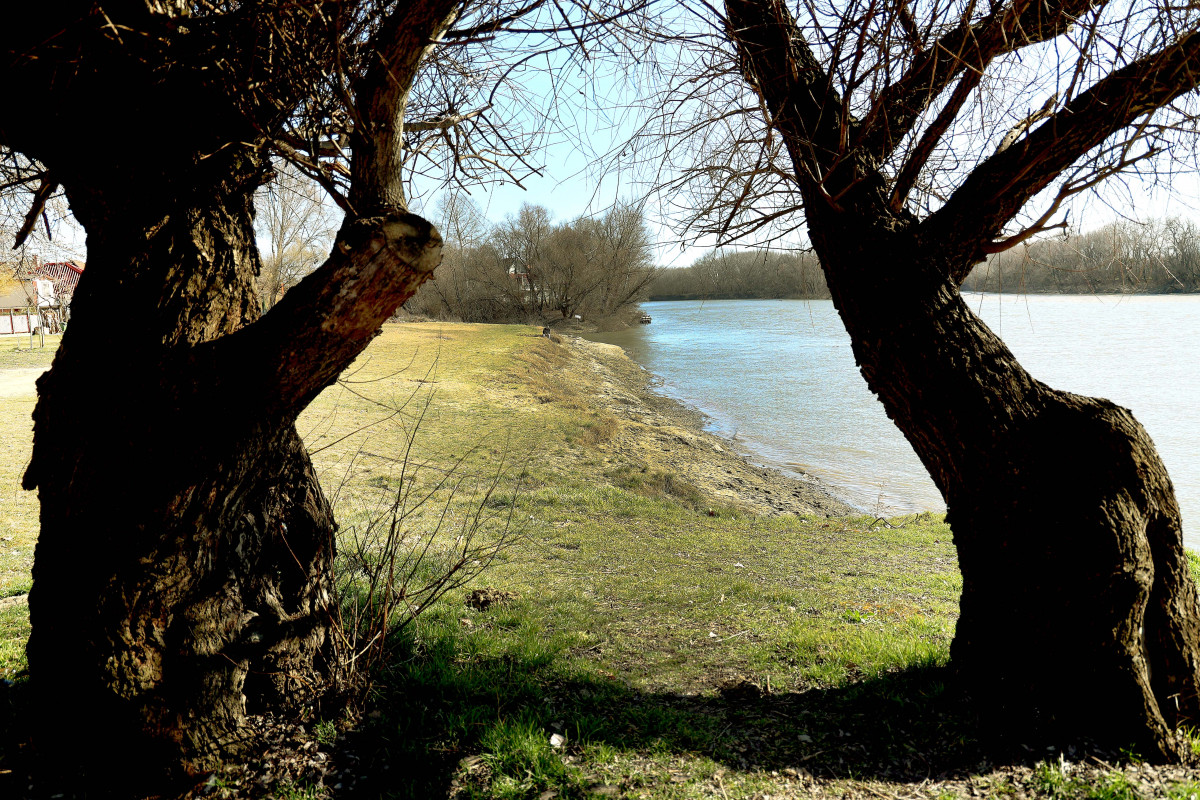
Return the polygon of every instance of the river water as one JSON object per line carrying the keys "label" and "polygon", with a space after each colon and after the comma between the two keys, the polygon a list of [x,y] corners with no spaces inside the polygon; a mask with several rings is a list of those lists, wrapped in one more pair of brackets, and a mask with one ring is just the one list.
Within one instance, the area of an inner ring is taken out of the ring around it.
{"label": "river water", "polygon": [[[870,512],[895,514],[945,509],[940,495],[912,450],[865,385],[853,359],[848,338],[830,301],[688,301],[643,303],[654,323],[589,338],[619,345],[661,380],[660,392],[698,408],[709,417],[709,429],[734,441],[759,463],[818,477],[834,494]],[[1182,506],[1187,544],[1200,550],[1200,545],[1200,455],[1200,296],[1026,296],[966,295],[968,301],[1035,377],[1056,388],[1106,398],[1131,409],[1152,436],[1169,470]]]}

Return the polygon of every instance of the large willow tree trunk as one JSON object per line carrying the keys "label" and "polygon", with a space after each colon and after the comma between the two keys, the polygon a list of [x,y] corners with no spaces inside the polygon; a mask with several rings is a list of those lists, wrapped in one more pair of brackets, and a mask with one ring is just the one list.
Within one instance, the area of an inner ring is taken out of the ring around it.
{"label": "large willow tree trunk", "polygon": [[[1075,96],[1040,126],[1033,117],[1009,133],[922,221],[908,195],[925,170],[938,170],[931,158],[991,63],[1018,49],[1058,37],[1082,9],[1062,2],[996,4],[990,13],[926,32],[946,39],[923,40],[908,9],[900,7],[892,21],[910,37],[907,69],[877,71],[865,117],[844,92],[839,65],[825,65],[782,0],[725,0],[740,68],[769,111],[767,121],[785,143],[811,237],[864,378],[925,465],[946,500],[964,584],[951,663],[987,714],[986,731],[1009,732],[1019,743],[1089,741],[1113,749],[1132,745],[1148,758],[1167,761],[1184,755],[1175,730],[1200,719],[1200,607],[1184,554],[1179,510],[1166,471],[1146,433],[1128,411],[1106,401],[1053,390],[1031,377],[998,338],[966,307],[957,288],[984,255],[1024,241],[1049,220],[1000,241],[1007,223],[1066,170],[1124,127],[1194,88],[1195,34],[1114,70]],[[857,51],[878,68],[888,61],[850,19],[838,34],[867,48]],[[918,135],[918,120],[945,97],[944,106]]]}
{"label": "large willow tree trunk", "polygon": [[1031,378],[1001,341],[970,311],[947,276],[962,271],[937,262],[913,235],[812,213],[814,242],[864,377],[925,464],[946,500],[964,582],[961,613],[952,647],[952,664],[988,713],[988,727],[1009,731],[1017,740],[1092,741],[1113,748],[1132,745],[1146,757],[1165,760],[1179,755],[1174,728],[1200,719],[1196,681],[1200,643],[1200,609],[1183,550],[1180,517],[1171,483],[1149,437],[1128,411],[1109,402],[1054,390]]}
{"label": "large willow tree trunk", "polygon": [[[335,524],[293,423],[307,404],[345,369],[440,262],[440,237],[428,222],[407,213],[402,184],[404,109],[422,60],[458,13],[456,1],[196,4],[178,0],[24,4],[0,30],[0,77],[28,90],[22,112],[0,112],[0,145],[26,161],[41,200],[61,185],[87,234],[87,267],[74,297],[72,320],[49,374],[39,380],[33,456],[23,483],[40,494],[41,524],[31,595],[30,674],[39,713],[37,745],[51,771],[76,779],[90,793],[157,793],[162,777],[191,777],[246,749],[247,713],[306,713],[335,688],[340,662],[332,580]],[[337,195],[348,214],[327,261],[260,317],[254,281],[261,267],[253,227],[252,193],[269,175],[268,152],[304,163]],[[328,123],[353,118],[348,163],[316,164]],[[295,129],[306,124],[318,141],[299,142]],[[307,157],[284,140],[306,146]]]}
{"label": "large willow tree trunk", "polygon": [[395,307],[412,295],[440,260],[440,238],[429,223],[398,209],[346,222],[326,263],[261,318],[253,284],[260,264],[254,241],[251,197],[264,176],[263,155],[250,145],[235,145],[218,152],[147,161],[154,171],[138,174],[138,164],[112,164],[59,175],[88,234],[88,265],[74,298],[73,319],[49,373],[39,380],[33,455],[24,486],[39,489],[41,524],[30,603],[33,632],[27,650],[39,713],[39,746],[55,769],[94,788],[116,773],[122,792],[200,773],[243,751],[247,713],[309,711],[336,687],[339,659],[332,572],[335,524],[293,423],[300,411],[360,353]]}
{"label": "large willow tree trunk", "polygon": [[259,317],[254,281],[259,265],[252,224],[251,195],[263,177],[262,157],[248,148],[234,148],[197,163],[156,164],[157,174],[85,175],[66,183],[74,208],[88,231],[88,264],[73,305],[73,318],[50,372],[39,381],[34,452],[24,485],[40,490],[41,524],[30,603],[33,631],[28,651],[43,731],[41,745],[56,763],[119,766],[135,754],[147,779],[180,765],[195,771],[238,749],[237,731],[246,713],[259,709],[296,710],[318,702],[339,663],[331,609],[334,522],[293,423],[228,356],[217,358],[204,347]]}

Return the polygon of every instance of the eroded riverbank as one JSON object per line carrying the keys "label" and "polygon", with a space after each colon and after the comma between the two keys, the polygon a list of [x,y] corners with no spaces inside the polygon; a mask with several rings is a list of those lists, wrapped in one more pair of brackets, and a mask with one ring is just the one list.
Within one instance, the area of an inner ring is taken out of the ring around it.
{"label": "eroded riverbank", "polygon": [[704,417],[700,412],[652,391],[653,375],[627,356],[620,347],[567,336],[561,345],[575,351],[586,367],[576,368],[574,377],[604,411],[620,421],[607,441],[597,442],[597,449],[609,457],[644,464],[648,469],[676,475],[716,501],[758,514],[806,514],[829,516],[850,513],[853,509],[815,480],[796,479],[776,470],[753,465],[727,441],[704,430]]}

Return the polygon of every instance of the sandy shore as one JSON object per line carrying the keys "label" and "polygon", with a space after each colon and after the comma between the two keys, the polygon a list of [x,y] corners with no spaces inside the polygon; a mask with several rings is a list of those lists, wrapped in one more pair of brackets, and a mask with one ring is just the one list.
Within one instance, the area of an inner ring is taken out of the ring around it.
{"label": "sandy shore", "polygon": [[795,479],[778,471],[752,465],[725,440],[703,430],[704,419],[701,413],[651,391],[653,375],[627,356],[620,347],[566,336],[562,343],[576,352],[582,363],[581,373],[594,403],[620,421],[611,438],[596,447],[614,460],[643,464],[649,469],[679,476],[714,501],[765,515],[800,514],[830,516],[852,513],[852,507],[837,499],[816,480]]}

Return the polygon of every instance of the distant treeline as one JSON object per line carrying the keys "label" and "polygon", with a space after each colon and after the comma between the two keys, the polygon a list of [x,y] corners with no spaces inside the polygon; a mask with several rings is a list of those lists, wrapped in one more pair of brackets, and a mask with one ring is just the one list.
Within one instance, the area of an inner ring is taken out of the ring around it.
{"label": "distant treeline", "polygon": [[557,224],[547,208],[528,204],[500,224],[491,224],[468,197],[447,195],[437,210],[436,221],[445,241],[442,265],[405,306],[408,311],[442,319],[455,319],[468,322],[539,322],[573,318],[595,321],[634,314],[655,274],[649,232],[639,206],[617,204],[601,217],[584,217]]}
{"label": "distant treeline", "polygon": [[763,251],[741,251],[718,249],[707,254],[687,267],[659,270],[649,288],[650,300],[720,299],[771,299],[826,298],[830,296],[822,271],[815,255],[811,253],[782,253]]}
{"label": "distant treeline", "polygon": [[1143,223],[1117,222],[1088,233],[1037,241],[994,256],[974,269],[962,287],[966,291],[1029,293],[1183,293],[1200,292],[1200,227],[1188,220],[1168,219]]}

